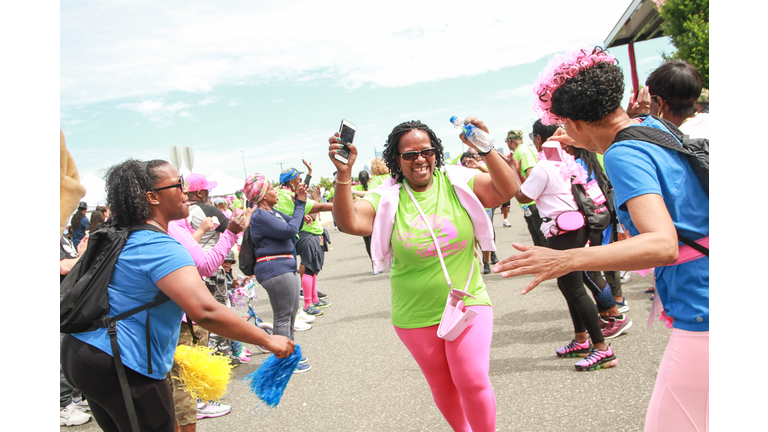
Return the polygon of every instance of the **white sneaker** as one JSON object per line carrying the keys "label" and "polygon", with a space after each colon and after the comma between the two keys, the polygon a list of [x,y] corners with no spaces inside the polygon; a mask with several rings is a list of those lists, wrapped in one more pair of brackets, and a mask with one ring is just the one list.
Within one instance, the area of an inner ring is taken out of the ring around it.
{"label": "white sneaker", "polygon": [[297,319],[309,324],[315,321],[316,317],[308,314],[301,309],[299,309],[297,313]]}
{"label": "white sneaker", "polygon": [[504,220],[503,223],[503,227],[511,227],[511,224],[506,220]]}
{"label": "white sneaker", "polygon": [[631,272],[629,271],[621,271],[620,274],[622,284],[624,284],[628,283],[631,279]]}
{"label": "white sneaker", "polygon": [[219,402],[211,401],[207,401],[201,408],[198,402],[198,412],[197,416],[198,420],[204,418],[213,418],[222,416],[228,414],[231,410],[231,406],[220,404]]}
{"label": "white sneaker", "polygon": [[305,322],[301,320],[296,320],[294,324],[294,330],[297,332],[306,331],[311,329],[312,325]]}
{"label": "white sneaker", "polygon": [[80,411],[85,412],[89,411],[91,410],[87,400],[84,400],[80,398],[81,399],[73,399],[73,403]]}
{"label": "white sneaker", "polygon": [[73,402],[65,408],[60,408],[60,426],[72,426],[81,425],[88,422],[92,418],[91,415],[85,413],[75,406]]}

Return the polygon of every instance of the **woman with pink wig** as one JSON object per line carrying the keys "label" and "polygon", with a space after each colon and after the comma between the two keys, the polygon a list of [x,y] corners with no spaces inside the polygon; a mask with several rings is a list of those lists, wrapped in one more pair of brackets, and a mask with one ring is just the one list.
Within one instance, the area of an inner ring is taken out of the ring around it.
{"label": "woman with pink wig", "polygon": [[[656,293],[649,323],[659,314],[671,330],[670,338],[661,362],[646,418],[645,431],[708,431],[709,377],[709,197],[705,185],[694,172],[688,159],[677,151],[637,139],[615,139],[621,130],[637,127],[651,128],[680,144],[675,126],[656,117],[630,118],[620,106],[624,90],[623,74],[613,57],[598,47],[556,57],[539,77],[534,89],[537,99],[535,107],[544,122],[562,124],[567,134],[551,139],[603,154],[606,171],[614,188],[614,200],[619,219],[631,235],[629,239],[607,245],[561,251],[515,244],[515,248],[522,252],[502,260],[494,269],[505,277],[533,274],[535,279],[522,290],[527,293],[543,281],[574,271],[598,271],[605,268],[639,270],[655,267]],[[678,239],[694,242],[699,245],[689,246]]]}

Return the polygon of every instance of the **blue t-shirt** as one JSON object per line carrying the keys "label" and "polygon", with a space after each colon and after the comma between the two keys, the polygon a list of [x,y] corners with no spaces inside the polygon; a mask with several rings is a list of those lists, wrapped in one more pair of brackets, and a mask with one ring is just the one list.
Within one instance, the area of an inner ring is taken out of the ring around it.
{"label": "blue t-shirt", "polygon": [[90,224],[89,219],[84,215],[80,220],[76,227],[71,227],[72,231],[72,241],[74,246],[77,247],[79,243],[85,236],[85,232]]}
{"label": "blue t-shirt", "polygon": [[[614,189],[614,198],[619,219],[633,237],[639,234],[627,211],[626,202],[635,197],[646,194],[656,194],[661,195],[677,230],[684,236],[694,241],[709,235],[709,197],[683,154],[651,143],[633,140],[614,143],[605,153],[605,166]],[[666,315],[674,318],[673,327],[690,331],[709,331],[709,257],[703,257],[683,264],[655,268],[656,292],[663,305]],[[640,125],[668,131],[659,120],[648,117]]]}
{"label": "blue t-shirt", "polygon": [[[114,316],[152,301],[160,291],[155,282],[184,266],[194,266],[194,262],[188,251],[176,240],[165,234],[142,229],[131,234],[117,261],[108,289],[110,309],[109,316]],[[163,379],[172,366],[178,339],[183,311],[174,301],[170,300],[164,303],[121,320],[117,324],[117,335],[121,358],[124,365],[141,374],[156,379]],[[112,356],[112,349],[106,328],[102,328],[89,332],[72,335]],[[148,373],[146,334],[145,325],[147,314],[150,313],[150,327],[152,374]]]}

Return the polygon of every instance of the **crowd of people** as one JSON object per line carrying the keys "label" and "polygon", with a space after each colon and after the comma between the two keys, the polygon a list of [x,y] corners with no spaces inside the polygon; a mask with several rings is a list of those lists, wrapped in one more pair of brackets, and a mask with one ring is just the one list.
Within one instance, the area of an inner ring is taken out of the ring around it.
{"label": "crowd of people", "polygon": [[[445,162],[442,141],[428,125],[416,120],[397,124],[387,138],[382,156],[371,161],[371,171],[353,171],[358,149],[335,134],[329,138],[329,157],[337,169],[329,190],[311,186],[312,163],[302,160],[307,173],[289,167],[276,179],[253,173],[233,196],[210,197],[217,184],[198,172],[183,177],[169,162],[128,160],[112,167],[107,174],[107,203],[87,215],[87,203],[80,201],[60,239],[61,281],[87,249],[89,235],[104,226],[153,225],[159,232],[140,230],[130,235],[109,286],[111,312],[118,314],[163,293],[171,299],[141,316],[119,321],[122,353],[140,424],[148,430],[195,431],[197,419],[226,415],[232,408],[218,402],[195,399],[179,384],[173,346],[204,344],[229,359],[233,366],[250,362],[248,344],[262,346],[282,359],[293,352],[296,333],[309,329],[332,303],[317,285],[332,238],[318,214],[332,211],[335,230],[362,237],[374,276],[388,270],[391,287],[391,324],[426,379],[437,407],[453,431],[496,431],[496,400],[489,376],[494,310],[482,276],[493,272],[505,277],[534,274],[525,294],[547,279],[555,279],[573,323],[573,340],[552,349],[557,357],[576,357],[575,370],[592,371],[617,366],[620,355],[607,343],[633,327],[622,288],[622,272],[655,269],[654,312],[673,328],[646,417],[646,431],[708,429],[709,258],[677,240],[680,235],[708,248],[708,195],[684,154],[638,140],[616,140],[618,132],[638,125],[673,134],[678,128],[690,138],[708,138],[708,90],[702,88],[700,74],[680,59],[667,62],[652,73],[625,110],[620,105],[624,92],[624,77],[613,56],[598,48],[556,57],[537,79],[534,110],[542,117],[531,125],[530,145],[524,144],[522,128],[507,131],[506,148],[482,152],[462,133],[459,138],[469,149],[453,163]],[[114,368],[106,329],[61,336],[61,426],[79,425],[94,417],[103,430],[124,430],[129,420],[116,378],[93,383],[88,377]],[[508,214],[513,200],[521,208],[531,241],[509,257],[497,257],[493,219],[497,207],[502,212],[502,227],[512,227]],[[274,315],[268,333],[233,312],[239,290],[256,284],[265,290]],[[450,294],[456,291],[474,320],[453,340],[438,332]],[[251,276],[234,276],[244,235],[248,235],[255,261]],[[309,372],[312,345],[305,347],[295,373]],[[332,157],[345,146],[350,152],[347,164]],[[465,121],[488,133],[488,125],[470,116]],[[151,330],[142,322],[152,316]]]}

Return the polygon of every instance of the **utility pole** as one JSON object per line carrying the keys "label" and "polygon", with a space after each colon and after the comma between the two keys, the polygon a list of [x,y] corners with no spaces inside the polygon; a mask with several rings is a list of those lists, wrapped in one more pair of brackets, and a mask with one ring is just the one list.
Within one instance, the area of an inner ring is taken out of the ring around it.
{"label": "utility pole", "polygon": [[248,177],[246,166],[244,158],[244,151],[241,151],[242,161],[243,161],[244,173],[244,178],[247,179]]}
{"label": "utility pole", "polygon": [[281,174],[283,170],[283,164],[282,162],[280,162],[276,164],[279,164],[281,168],[280,169]]}

